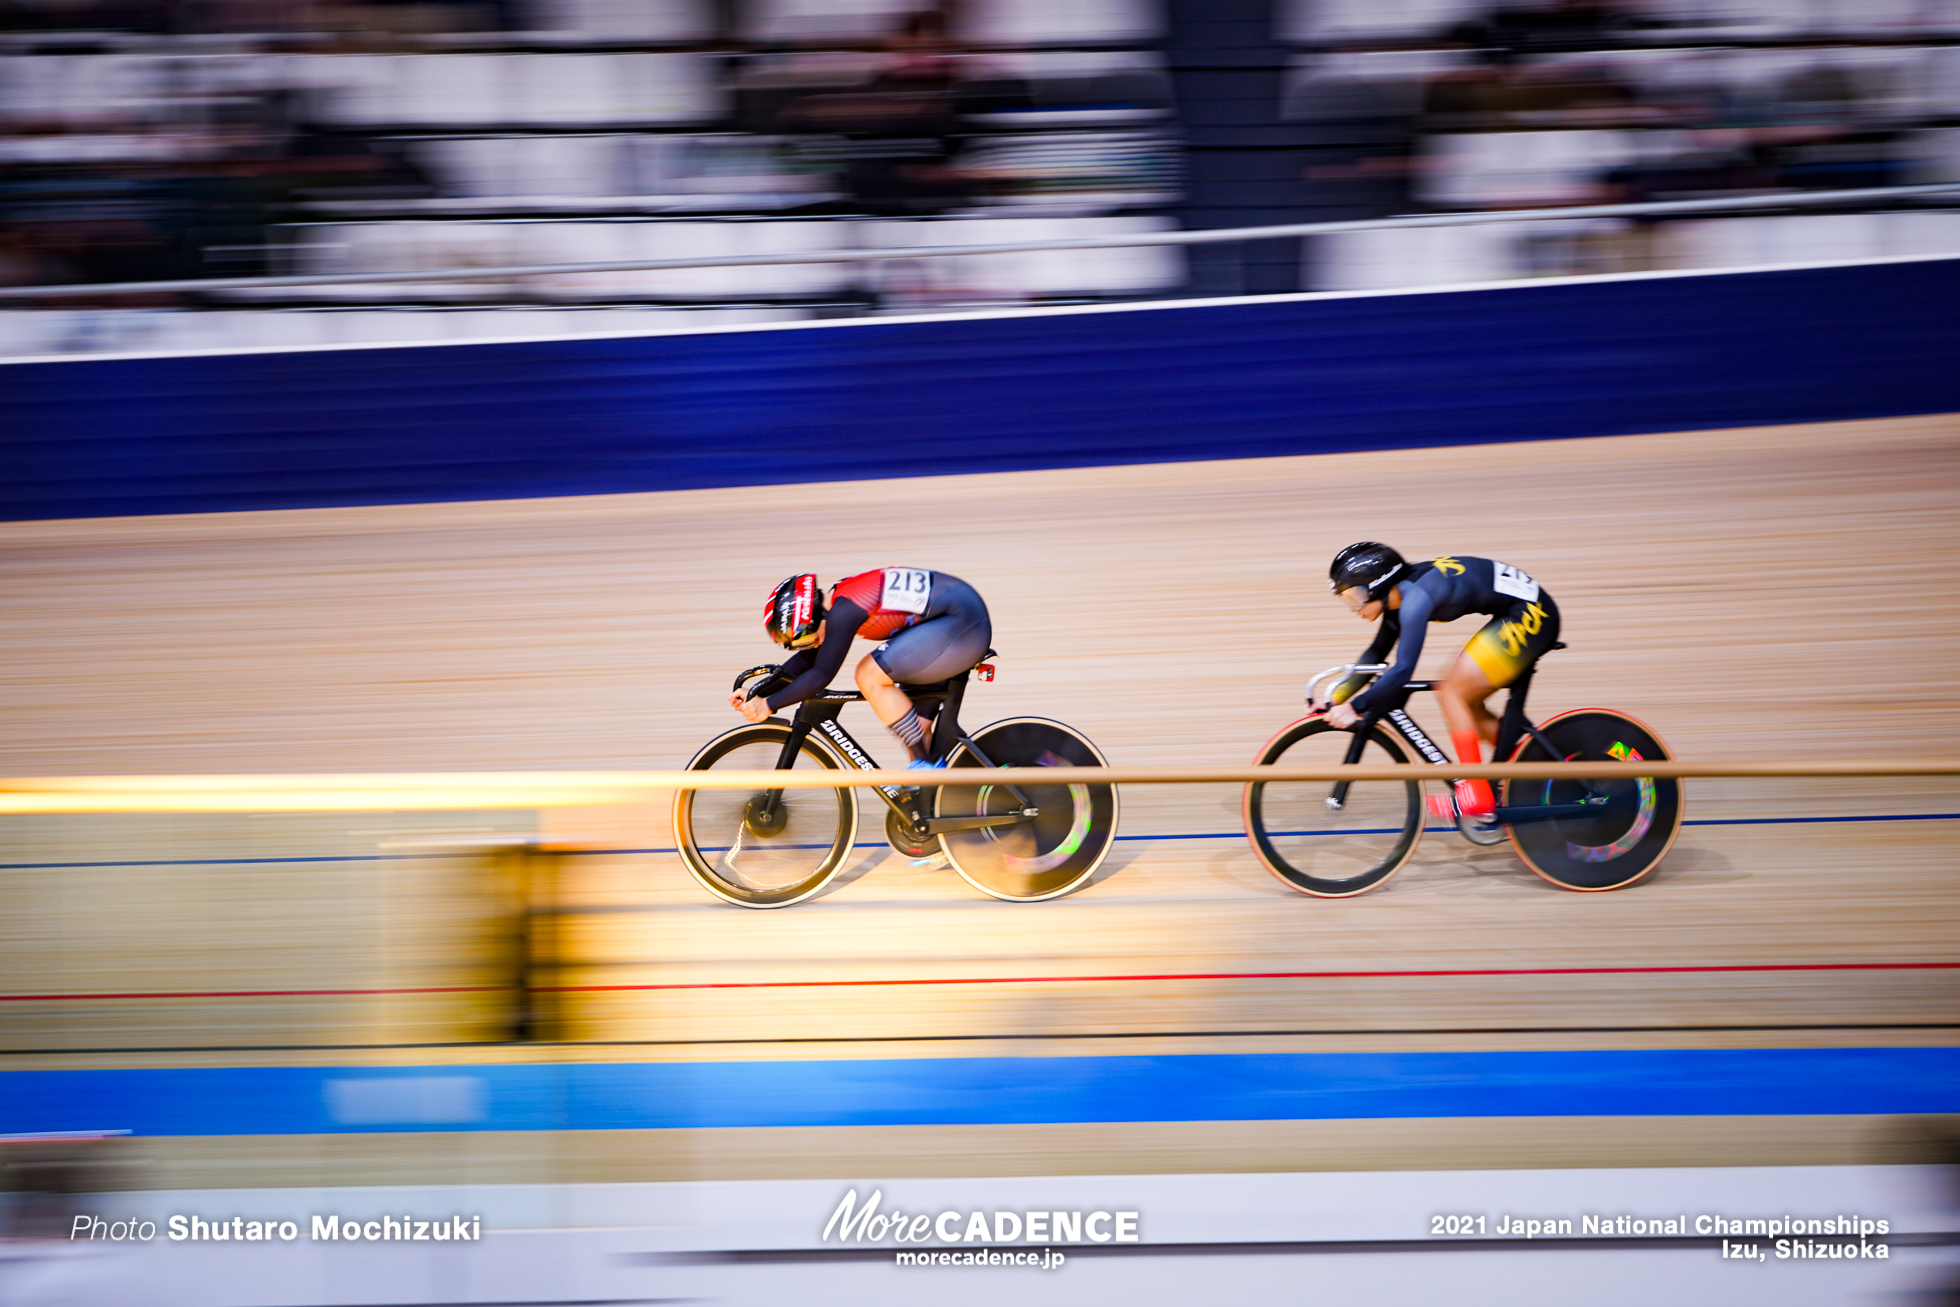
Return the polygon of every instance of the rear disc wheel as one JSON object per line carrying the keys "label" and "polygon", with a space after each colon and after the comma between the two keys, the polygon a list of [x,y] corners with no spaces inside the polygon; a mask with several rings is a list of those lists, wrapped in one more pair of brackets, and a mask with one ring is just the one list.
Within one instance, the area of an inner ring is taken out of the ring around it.
{"label": "rear disc wheel", "polygon": [[[955,871],[973,887],[993,897],[1013,901],[1036,901],[1056,897],[1079,887],[1091,877],[1112,848],[1118,811],[1117,787],[1105,784],[1036,785],[1017,787],[1038,813],[1031,819],[983,829],[943,833],[938,840]],[[1063,723],[1037,718],[1016,718],[990,724],[973,735],[973,742],[987,759],[999,767],[1073,766],[1106,767],[1107,761],[1090,741]],[[1020,809],[1020,801],[1008,787],[985,783],[938,786],[935,816],[948,817],[1006,814]],[[964,742],[947,757],[948,770],[986,768]]]}
{"label": "rear disc wheel", "polygon": [[[1591,788],[1609,801],[1597,814],[1508,826],[1512,846],[1529,868],[1549,882],[1571,890],[1595,892],[1625,887],[1644,877],[1662,860],[1678,835],[1683,819],[1682,786],[1677,779],[1644,778],[1589,781]],[[1611,710],[1582,710],[1555,716],[1539,728],[1565,761],[1664,761],[1670,757],[1657,735],[1635,719]],[[1575,780],[1505,782],[1504,807],[1521,807],[1574,802],[1586,795],[1586,786]],[[1521,763],[1553,760],[1535,738],[1528,737],[1512,759]]]}

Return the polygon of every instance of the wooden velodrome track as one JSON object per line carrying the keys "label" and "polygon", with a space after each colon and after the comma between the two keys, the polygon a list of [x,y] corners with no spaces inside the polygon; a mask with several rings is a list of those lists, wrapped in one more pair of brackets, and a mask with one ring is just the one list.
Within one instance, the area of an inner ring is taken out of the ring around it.
{"label": "wooden velodrome track", "polygon": [[[967,724],[1028,712],[1070,721],[1122,763],[1238,763],[1296,715],[1307,675],[1358,653],[1369,634],[1324,593],[1324,559],[1353,538],[1385,538],[1409,553],[1474,552],[1516,562],[1558,597],[1570,648],[1547,658],[1532,697],[1537,712],[1610,705],[1640,716],[1690,759],[1949,756],[1960,727],[1960,417],[1383,453],[575,499],[4,525],[6,775],[668,767],[735,722],[723,699],[734,671],[770,657],[756,616],[768,586],[793,569],[834,576],[889,562],[934,566],[973,581],[993,609],[1001,679],[969,692]],[[1616,895],[1565,894],[1527,873],[1511,854],[1432,831],[1411,866],[1375,894],[1342,903],[1303,899],[1265,875],[1244,844],[1235,789],[1137,786],[1124,793],[1123,842],[1091,886],[1064,901],[1004,905],[870,843],[827,895],[786,912],[745,912],[710,899],[671,854],[666,808],[502,814],[17,819],[3,831],[9,908],[0,925],[0,994],[56,997],[0,1004],[0,1067],[592,1057],[725,1059],[1106,1052],[1950,1043],[1960,1040],[1960,783],[1689,782],[1690,820],[1949,814],[1946,820],[1691,825],[1651,881]],[[1390,1158],[1538,1158],[1823,1161],[1870,1154],[1857,1120],[1536,1133],[1513,1125],[1337,1124],[1121,1128],[1127,1166],[1224,1170]],[[499,895],[481,848],[535,838],[581,850],[559,869],[566,1048],[496,1045]],[[817,1131],[805,1152],[726,1135],[679,1162],[594,1144],[577,1175],[837,1173]],[[979,1156],[953,1130],[893,1148],[886,1169],[1051,1170],[1087,1169],[1097,1126]],[[374,1145],[349,1175],[396,1175],[401,1149]],[[1428,666],[1441,669],[1473,627],[1432,633]]]}

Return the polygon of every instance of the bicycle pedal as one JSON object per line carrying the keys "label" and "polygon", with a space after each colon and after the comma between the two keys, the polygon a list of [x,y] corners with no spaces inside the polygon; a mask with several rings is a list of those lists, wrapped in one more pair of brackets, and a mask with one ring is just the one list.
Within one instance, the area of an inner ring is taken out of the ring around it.
{"label": "bicycle pedal", "polygon": [[1455,825],[1458,816],[1452,796],[1448,794],[1430,794],[1425,796],[1427,810],[1431,817],[1450,825]]}
{"label": "bicycle pedal", "polygon": [[909,865],[915,868],[923,870],[943,870],[950,867],[950,858],[941,850],[926,857],[911,859]]}

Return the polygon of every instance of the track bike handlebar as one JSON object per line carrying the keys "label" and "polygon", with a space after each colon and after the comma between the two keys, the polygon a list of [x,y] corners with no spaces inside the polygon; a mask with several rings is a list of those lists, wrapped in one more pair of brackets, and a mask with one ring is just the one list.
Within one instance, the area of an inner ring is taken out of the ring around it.
{"label": "track bike handlebar", "polygon": [[[779,670],[780,665],[766,664],[746,669],[735,678],[731,692],[742,693],[747,682],[758,676],[765,678],[772,676]],[[841,702],[862,702],[863,696],[859,691],[843,691],[826,689],[813,696],[814,700]]]}
{"label": "track bike handlebar", "polygon": [[1389,664],[1351,664],[1338,665],[1318,673],[1308,682],[1305,695],[1307,705],[1310,710],[1323,711],[1332,706],[1329,702],[1316,703],[1316,692],[1321,683],[1331,678],[1344,679],[1351,675],[1377,675],[1389,669]]}

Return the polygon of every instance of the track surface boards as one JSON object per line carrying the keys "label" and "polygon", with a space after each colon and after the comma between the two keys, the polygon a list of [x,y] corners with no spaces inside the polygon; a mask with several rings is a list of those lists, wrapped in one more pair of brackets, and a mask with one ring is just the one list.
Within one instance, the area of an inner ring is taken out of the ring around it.
{"label": "track surface boards", "polygon": [[[1532,696],[1539,714],[1597,705],[1631,711],[1689,759],[1951,755],[1960,721],[1960,570],[1954,570],[1960,419],[1941,418],[1476,448],[562,500],[0,525],[10,633],[0,770],[7,774],[673,767],[736,720],[723,701],[731,674],[770,655],[755,618],[767,586],[796,569],[834,577],[880,564],[932,565],[974,582],[993,608],[1001,680],[969,692],[968,725],[1028,712],[1070,721],[1120,763],[1243,762],[1297,713],[1307,675],[1358,654],[1370,634],[1324,593],[1325,558],[1354,538],[1384,538],[1409,553],[1483,553],[1527,569],[1558,598],[1571,648],[1547,657]],[[1375,895],[1339,904],[1300,899],[1260,871],[1238,831],[1238,793],[1219,787],[1128,788],[1121,828],[1127,838],[1091,886],[1064,901],[1004,905],[869,845],[825,896],[781,913],[752,913],[709,900],[667,851],[666,809],[545,813],[538,835],[605,854],[569,862],[561,886],[571,1033],[629,1057],[923,1056],[998,1051],[1136,1051],[1260,1047],[1376,1048],[1954,1042],[1960,970],[1596,972],[1601,969],[1960,961],[1954,820],[1691,826],[1652,881],[1620,895],[1564,895],[1513,858],[1432,829],[1412,865]],[[18,908],[0,926],[0,992],[11,994],[438,988],[482,981],[469,845],[530,835],[529,817],[414,820],[375,816],[78,820],[12,827],[5,862],[112,864],[8,872]],[[9,1002],[0,1038],[9,1051],[443,1043],[481,1017],[483,994]],[[1960,813],[1960,785],[1690,782],[1689,820]],[[759,982],[1001,980],[1015,983],[645,989]],[[1552,967],[1592,974],[1272,976],[1273,972],[1522,971]],[[1474,627],[1432,631],[1425,669],[1441,671]],[[132,867],[127,862],[256,857],[265,864]],[[880,757],[896,750],[857,708],[857,734]],[[321,852],[394,861],[298,863]]]}

